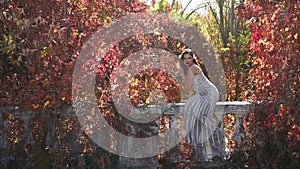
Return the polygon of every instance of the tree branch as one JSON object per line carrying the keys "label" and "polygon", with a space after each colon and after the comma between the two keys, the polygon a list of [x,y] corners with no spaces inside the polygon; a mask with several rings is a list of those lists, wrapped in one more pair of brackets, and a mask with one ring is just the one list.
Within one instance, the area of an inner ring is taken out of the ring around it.
{"label": "tree branch", "polygon": [[186,5],[184,9],[181,13],[180,15],[183,16],[183,15],[185,11],[192,1],[193,0],[190,0],[187,5]]}
{"label": "tree branch", "polygon": [[200,5],[188,14],[185,19],[186,20],[195,12],[201,8],[205,7],[206,5],[205,4],[201,6]]}
{"label": "tree branch", "polygon": [[218,26],[220,27],[220,24],[218,20],[216,12],[214,11],[210,3],[211,2],[207,2],[207,4],[210,10],[211,11],[214,18]]}

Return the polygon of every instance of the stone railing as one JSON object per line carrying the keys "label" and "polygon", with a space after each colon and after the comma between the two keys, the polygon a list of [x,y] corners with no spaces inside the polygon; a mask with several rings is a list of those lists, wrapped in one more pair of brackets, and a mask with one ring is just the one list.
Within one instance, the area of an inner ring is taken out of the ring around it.
{"label": "stone railing", "polygon": [[[244,101],[235,101],[231,102],[217,102],[215,110],[215,115],[218,117],[222,117],[218,120],[222,119],[223,116],[228,113],[233,113],[236,117],[237,119],[235,131],[235,137],[236,135],[235,141],[240,142],[240,140],[239,136],[243,135],[243,128],[242,124],[243,120],[245,114],[249,113],[254,110],[253,109],[250,102]],[[169,121],[173,122],[177,122],[176,118],[181,118],[183,115],[184,110],[185,102],[180,102],[182,103],[169,103],[165,105],[162,106],[158,104],[159,105],[150,105],[144,108],[139,109],[134,109],[133,112],[138,116],[144,113],[145,114],[141,116],[146,116],[145,113],[154,114],[161,114],[169,116],[171,120]],[[172,125],[176,126],[176,124],[169,124]]]}
{"label": "stone railing", "polygon": [[[3,130],[0,130],[0,148],[3,150],[8,151],[8,142],[7,138],[4,133],[8,125],[8,120],[3,118],[3,115],[8,113],[8,112],[12,114],[14,118],[22,120],[24,123],[24,136],[23,141],[32,143],[32,134],[31,132],[32,120],[39,112],[25,111],[21,111],[18,107],[14,106],[8,106],[4,107],[0,107],[0,126]],[[251,103],[244,101],[238,101],[236,102],[218,102],[216,108],[216,114],[221,116],[227,113],[234,113],[238,119],[236,125],[235,133],[233,139],[239,143],[242,139],[244,135],[242,123],[244,115],[252,111]],[[144,110],[138,109],[135,110],[138,115],[142,111],[147,110],[146,113],[163,114],[169,117],[170,121],[169,125],[176,126],[179,118],[183,118],[181,112],[183,112],[185,104],[184,102],[180,103],[169,103],[163,106],[151,105],[145,108]],[[120,166],[123,168],[136,168],[134,167],[143,168],[157,168],[158,163],[156,157],[152,157],[143,159],[136,159],[120,157],[119,160]],[[57,108],[59,109],[54,111],[59,112],[63,112],[62,116],[71,116],[76,119],[76,115],[72,107],[66,107],[64,108]],[[51,130],[55,130],[55,124],[49,123],[50,127],[48,127],[48,131],[44,131],[47,133],[54,132]],[[9,158],[5,152],[1,153],[1,161],[5,161],[6,158]],[[71,140],[69,144],[73,144]],[[42,112],[41,113],[47,114],[48,113]]]}
{"label": "stone railing", "polygon": [[[235,126],[233,138],[238,144],[241,142],[245,135],[244,131],[243,126],[244,115],[253,111],[253,107],[252,107],[250,102],[242,101],[235,101],[231,102],[217,102],[215,112],[216,116],[221,117],[219,120],[221,121],[223,116],[228,113],[234,113],[237,119]],[[175,128],[171,126],[177,126],[178,118],[183,119],[183,114],[184,110],[185,102],[179,103],[169,103],[166,105],[150,105],[146,107],[142,108],[134,109],[134,113],[138,116],[144,113],[144,117],[147,113],[154,114],[161,114],[165,115],[169,117],[170,124],[170,128]],[[158,164],[156,157],[151,157],[147,158],[139,159],[128,158],[120,157],[120,163],[123,168],[140,168],[138,167],[147,168],[155,168]],[[127,146],[129,145],[124,145]]]}

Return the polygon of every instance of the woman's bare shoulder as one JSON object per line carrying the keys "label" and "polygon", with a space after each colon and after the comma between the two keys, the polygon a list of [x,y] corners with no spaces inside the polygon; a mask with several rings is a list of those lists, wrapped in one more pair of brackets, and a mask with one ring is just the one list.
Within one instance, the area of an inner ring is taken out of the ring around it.
{"label": "woman's bare shoulder", "polygon": [[197,75],[201,73],[202,71],[200,67],[197,65],[195,64],[190,67],[190,68],[193,73],[193,74]]}

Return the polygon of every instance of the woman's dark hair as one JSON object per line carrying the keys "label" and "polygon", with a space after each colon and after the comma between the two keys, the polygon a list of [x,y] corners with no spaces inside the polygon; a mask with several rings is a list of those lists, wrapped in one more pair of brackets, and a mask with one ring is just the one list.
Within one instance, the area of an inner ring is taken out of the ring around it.
{"label": "woman's dark hair", "polygon": [[[187,54],[191,55],[193,58],[193,63],[194,63],[199,66],[202,70],[205,76],[209,79],[210,79],[208,75],[208,73],[205,68],[203,64],[200,64],[198,60],[197,59],[196,55],[191,49],[187,48],[188,49],[184,49],[182,53],[180,54],[179,58],[182,60],[184,60],[184,55]],[[185,66],[183,66],[185,74],[186,72],[187,74],[188,68]]]}
{"label": "woman's dark hair", "polygon": [[180,58],[182,60],[184,60],[184,55],[187,54],[191,55],[193,58],[193,63],[199,66],[201,65],[199,63],[194,52],[190,49],[186,49],[181,53]]}

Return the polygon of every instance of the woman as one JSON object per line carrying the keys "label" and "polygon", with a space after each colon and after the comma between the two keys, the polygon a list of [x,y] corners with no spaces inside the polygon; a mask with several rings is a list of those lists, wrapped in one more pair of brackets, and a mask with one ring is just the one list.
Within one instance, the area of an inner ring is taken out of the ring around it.
{"label": "woman", "polygon": [[210,82],[208,78],[204,74],[201,69],[194,53],[189,49],[185,49],[182,53],[180,57],[188,68],[185,72],[185,76],[189,78],[189,72],[192,76],[193,80],[193,85],[194,93],[190,94],[191,97],[188,99],[185,105],[184,119],[186,136],[186,142],[192,146],[195,151],[195,160],[200,161],[204,161],[211,160],[215,155],[220,157],[224,156],[224,146],[222,145],[224,140],[221,139],[221,135],[223,136],[217,128],[217,124],[212,123],[215,106],[219,98],[219,94],[218,90],[214,84]]}

